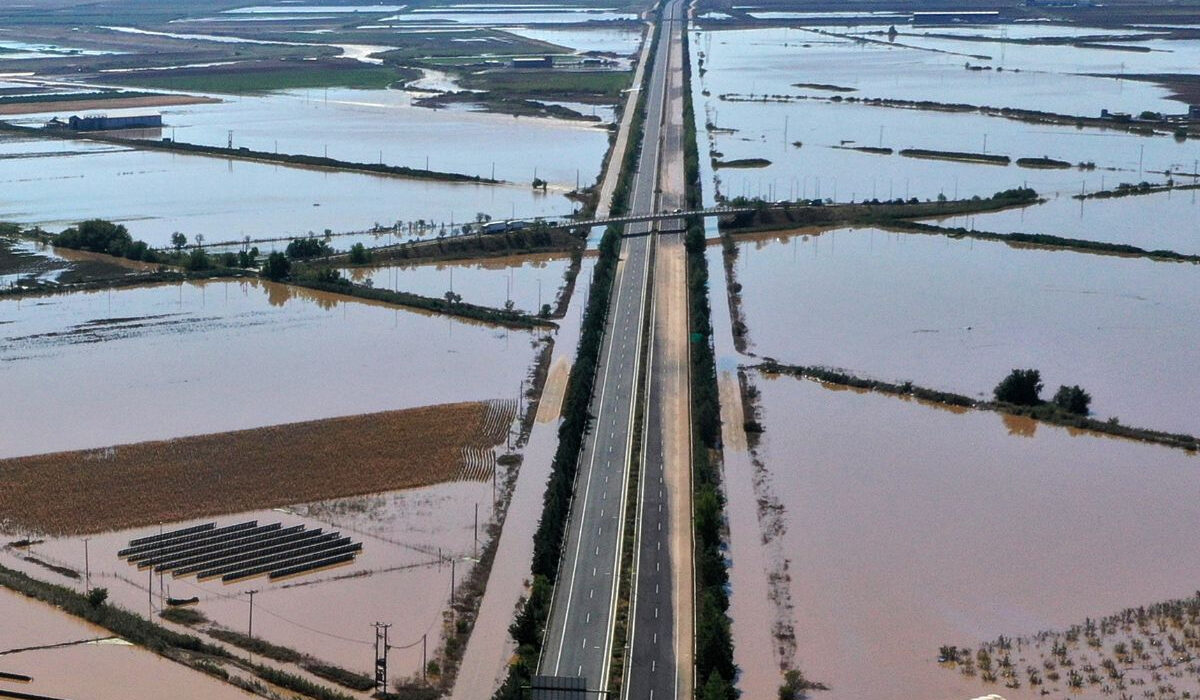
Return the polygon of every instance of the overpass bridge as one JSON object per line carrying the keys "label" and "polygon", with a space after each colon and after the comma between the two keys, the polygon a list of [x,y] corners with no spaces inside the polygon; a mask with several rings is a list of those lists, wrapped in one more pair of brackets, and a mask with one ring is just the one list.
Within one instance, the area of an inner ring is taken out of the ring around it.
{"label": "overpass bridge", "polygon": [[[710,217],[751,212],[755,209],[751,207],[736,207],[720,206],[693,210],[676,210],[672,212],[658,212],[629,214],[620,216],[580,220],[565,219],[545,221],[552,229],[570,229],[584,227],[590,228],[612,224],[620,224],[668,221],[674,219],[681,219],[691,216]],[[662,228],[670,229],[668,225]]]}

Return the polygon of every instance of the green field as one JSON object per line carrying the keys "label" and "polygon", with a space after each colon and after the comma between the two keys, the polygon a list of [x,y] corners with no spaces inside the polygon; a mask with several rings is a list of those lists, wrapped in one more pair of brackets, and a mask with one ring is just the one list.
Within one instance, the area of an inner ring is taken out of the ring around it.
{"label": "green field", "polygon": [[43,103],[123,99],[156,96],[161,93],[126,91],[97,91],[95,92],[67,93],[49,93],[29,95],[21,95],[0,97],[0,105],[9,104]]}
{"label": "green field", "polygon": [[616,98],[629,87],[633,74],[627,71],[518,70],[503,69],[465,75],[460,78],[460,84],[466,88],[492,91],[513,97],[593,97]]}
{"label": "green field", "polygon": [[394,82],[418,77],[418,72],[392,67],[366,65],[348,62],[346,67],[333,66],[328,62],[303,64],[296,62],[294,66],[261,68],[248,65],[245,70],[176,71],[126,75],[113,81],[121,84],[152,88],[225,94],[253,93],[305,88],[347,87],[356,88],[382,89]]}

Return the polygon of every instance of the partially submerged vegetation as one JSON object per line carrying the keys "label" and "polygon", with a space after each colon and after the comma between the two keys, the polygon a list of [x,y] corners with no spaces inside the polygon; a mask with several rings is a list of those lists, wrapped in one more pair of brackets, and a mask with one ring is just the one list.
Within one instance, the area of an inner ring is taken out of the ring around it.
{"label": "partially submerged vegetation", "polygon": [[[897,383],[865,378],[842,371],[816,366],[789,365],[768,359],[754,368],[766,374],[785,375],[947,405],[1028,417],[1050,424],[1183,449],[1190,452],[1200,451],[1200,438],[1191,435],[1166,432],[1124,425],[1114,418],[1102,421],[1079,413],[1074,389],[1086,395],[1079,387],[1064,387],[1067,391],[1050,402],[1043,402],[1039,399],[1028,402],[1028,389],[1011,394],[1005,389],[1004,396],[1010,399],[1016,398],[1019,402],[998,399],[991,401],[977,400],[965,395],[918,386],[910,382]],[[1018,378],[1017,384],[1026,384],[1029,377]],[[1040,383],[1040,377],[1033,377],[1035,386]],[[1040,389],[1040,384],[1032,394],[1036,396]],[[1060,397],[1066,405],[1059,405]]]}
{"label": "partially submerged vegetation", "polygon": [[277,697],[259,682],[232,675],[225,669],[226,665],[242,669],[273,685],[318,700],[351,700],[349,696],[274,667],[238,659],[223,647],[203,640],[194,635],[182,634],[107,602],[107,590],[102,588],[94,588],[85,595],[66,587],[40,581],[20,572],[0,565],[0,586],[56,607],[64,612],[105,629],[117,636],[166,658],[231,683],[263,697]]}
{"label": "partially submerged vegetation", "polygon": [[382,176],[464,183],[496,184],[500,181],[478,175],[470,175],[378,163],[351,162],[327,157],[302,154],[285,154],[255,150],[244,147],[233,148],[178,142],[170,139],[158,140],[124,138],[109,134],[93,132],[77,132],[67,129],[53,129],[25,127],[0,121],[0,130],[18,133],[63,139],[79,139],[132,147],[144,150],[152,150],[237,160],[272,163],[301,168],[310,168],[369,174]]}
{"label": "partially submerged vegetation", "polygon": [[[725,498],[721,483],[720,444],[720,406],[710,310],[705,226],[702,217],[691,216],[686,219],[685,245],[687,261],[686,271],[690,352],[692,455],[693,554],[695,577],[694,615],[695,619],[695,694],[707,700],[734,700],[739,695],[734,684],[737,670],[734,661],[728,591],[728,562],[725,556]],[[693,101],[691,95],[690,44],[686,31],[683,36],[684,161],[687,209],[693,210],[703,207]]]}
{"label": "partially submerged vegetation", "polygon": [[507,96],[500,94],[459,91],[440,93],[415,99],[413,103],[423,107],[440,108],[455,104],[465,104],[474,106],[481,111],[500,113],[518,116],[528,116],[598,123],[602,120],[599,116],[584,114],[560,104],[550,104],[540,101]]}
{"label": "partially submerged vegetation", "polygon": [[615,102],[629,86],[632,74],[627,71],[598,70],[594,71],[550,70],[492,70],[463,74],[458,82],[465,88],[502,94],[509,99],[554,99],[581,102]]}
{"label": "partially submerged vegetation", "polygon": [[735,198],[725,202],[731,206],[750,206],[752,211],[735,213],[721,219],[721,230],[733,233],[744,233],[804,227],[862,224],[882,224],[912,219],[986,212],[1028,205],[1039,201],[1036,191],[1028,188],[1017,188],[998,192],[987,198],[976,197],[962,200],[948,200],[942,197],[935,201],[922,202],[916,199],[872,200],[859,203],[837,204],[823,200],[805,200],[773,205],[758,199]]}
{"label": "partially submerged vegetation", "polygon": [[1148,195],[1168,192],[1172,190],[1189,190],[1200,189],[1200,184],[1176,185],[1173,180],[1163,184],[1153,184],[1146,181],[1142,181],[1138,183],[1120,183],[1116,188],[1099,190],[1089,193],[1083,193],[1071,196],[1077,200],[1123,198],[1121,197]]}
{"label": "partially submerged vegetation", "polygon": [[1046,169],[1069,169],[1075,166],[1069,162],[1044,156],[1041,157],[1025,157],[1016,159],[1016,164],[1020,167]]}
{"label": "partially submerged vegetation", "polygon": [[166,71],[133,71],[107,75],[104,80],[117,84],[156,89],[225,94],[244,94],[293,89],[337,87],[382,89],[399,82],[416,77],[417,72],[383,65],[369,65],[350,59],[327,58],[314,60],[274,59],[242,62],[224,66],[182,67]]}
{"label": "partially submerged vegetation", "polygon": [[900,149],[899,154],[907,157],[954,161],[1000,165],[1008,165],[1011,161],[1010,156],[971,152],[947,151],[917,148]]}
{"label": "partially submerged vegetation", "polygon": [[1048,234],[1035,234],[1018,232],[1008,233],[998,233],[960,227],[943,227],[926,223],[901,220],[894,220],[885,224],[887,228],[900,231],[1001,242],[1016,246],[1049,248],[1094,254],[1130,257],[1142,257],[1158,261],[1200,264],[1200,255],[1185,254],[1163,249],[1147,250],[1133,245],[1064,237]]}
{"label": "partially submerged vegetation", "polygon": [[427,297],[407,292],[376,288],[353,283],[340,275],[336,269],[326,267],[301,274],[294,274],[286,279],[289,283],[297,286],[364,299],[454,316],[519,329],[552,328],[556,325],[547,318],[531,316],[516,310],[491,308],[462,301],[461,296],[449,291],[444,298]]}
{"label": "partially submerged vegetation", "polygon": [[764,158],[748,158],[728,160],[719,160],[713,157],[712,163],[713,169],[732,168],[762,168],[770,165],[771,161]]}
{"label": "partially submerged vegetation", "polygon": [[314,675],[351,690],[360,691],[371,690],[374,686],[374,680],[367,676],[325,663],[311,656],[291,648],[271,643],[263,639],[246,635],[236,631],[215,627],[211,627],[203,630],[205,634],[226,643],[272,660],[296,665]]}
{"label": "partially submerged vegetation", "polygon": [[978,645],[942,644],[937,651],[938,664],[989,685],[1001,683],[1009,690],[1026,686],[1046,694],[1096,692],[1117,697],[1139,697],[1155,700],[1195,697],[1200,684],[1200,668],[1195,661],[1200,652],[1200,590],[1189,597],[1135,607],[1096,619],[1089,618],[1064,630],[1046,630],[1028,636],[1013,638],[1004,636]]}

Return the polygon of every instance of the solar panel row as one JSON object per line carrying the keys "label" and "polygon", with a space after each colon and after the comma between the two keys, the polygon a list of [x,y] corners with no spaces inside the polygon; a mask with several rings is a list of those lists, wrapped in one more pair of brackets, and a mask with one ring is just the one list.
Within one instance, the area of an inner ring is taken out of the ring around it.
{"label": "solar panel row", "polygon": [[200,525],[185,528],[156,535],[133,539],[129,542],[130,547],[135,547],[178,537],[206,530],[210,530],[215,527],[215,523],[208,523]]}
{"label": "solar panel row", "polygon": [[199,580],[221,577],[224,583],[266,574],[278,578],[352,560],[362,549],[362,543],[355,543],[338,532],[325,532],[320,528],[308,529],[303,525],[284,527],[279,523],[260,525],[256,520],[221,527],[210,523],[134,540],[118,554],[140,569],[152,568],[159,573],[170,573],[176,577],[195,574]]}
{"label": "solar panel row", "polygon": [[353,554],[361,551],[362,543],[356,543],[337,549],[318,553],[252,568],[245,569],[222,576],[222,581],[227,583],[264,574],[269,574],[270,572],[308,563],[313,563],[328,557],[346,554]]}
{"label": "solar panel row", "polygon": [[[227,547],[271,537],[282,529],[279,523],[267,525],[167,548],[129,558],[130,562],[137,562],[140,568],[158,565],[166,561],[218,551]],[[295,526],[294,531],[299,531],[303,526]]]}
{"label": "solar panel row", "polygon": [[300,556],[329,550],[349,545],[351,540],[347,537],[343,537],[338,539],[297,547],[284,552],[261,556],[248,560],[212,568],[199,572],[196,576],[201,580],[263,566],[274,568],[272,565]]}
{"label": "solar panel row", "polygon": [[138,558],[149,555],[158,550],[200,542],[204,540],[223,536],[227,534],[251,529],[259,523],[256,519],[249,522],[240,522],[236,525],[231,525],[226,527],[210,528],[201,532],[193,532],[147,544],[138,545],[116,552],[116,556],[128,558]]}
{"label": "solar panel row", "polygon": [[156,571],[170,571],[177,577],[191,574],[204,569],[231,563],[237,560],[297,547],[297,542],[320,541],[337,537],[337,533],[324,533],[320,528],[309,531],[278,533],[273,537],[250,543],[233,546],[220,552],[206,554],[164,563],[156,567]]}

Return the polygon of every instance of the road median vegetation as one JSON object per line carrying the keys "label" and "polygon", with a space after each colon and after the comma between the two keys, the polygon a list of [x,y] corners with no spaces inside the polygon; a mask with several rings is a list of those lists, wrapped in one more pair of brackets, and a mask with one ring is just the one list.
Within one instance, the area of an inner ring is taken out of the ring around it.
{"label": "road median vegetation", "polygon": [[[597,372],[620,250],[623,225],[610,224],[601,238],[581,328],[580,340],[563,399],[557,446],[543,499],[542,513],[534,539],[531,587],[509,630],[517,648],[506,679],[494,695],[494,700],[523,700],[537,668],[542,650],[542,641],[547,626],[568,524],[579,457],[592,416],[589,409]],[[646,93],[643,89],[638,99],[611,207],[612,215],[625,213],[641,147]],[[648,63],[643,73],[643,88],[649,83],[653,65]],[[648,60],[652,62],[659,35],[654,32]]]}

